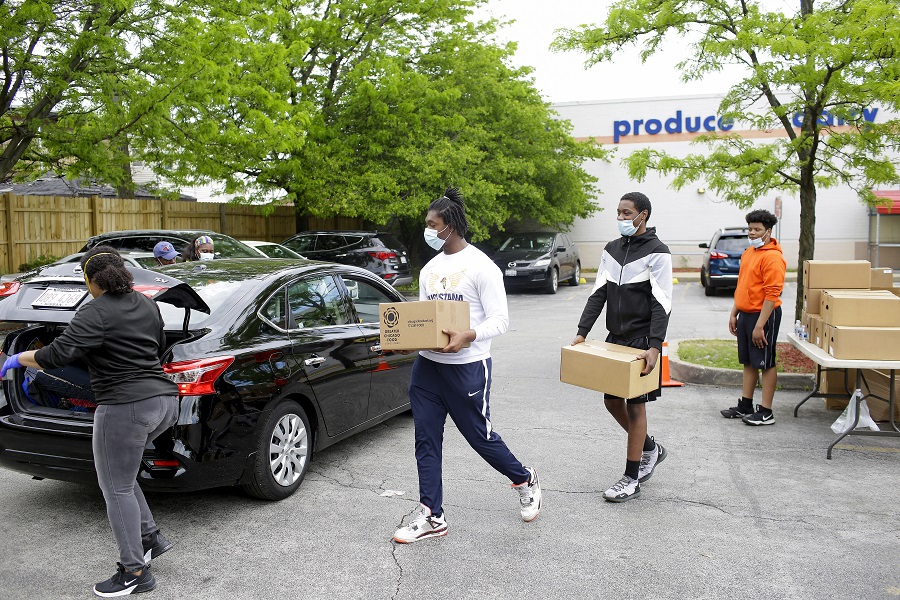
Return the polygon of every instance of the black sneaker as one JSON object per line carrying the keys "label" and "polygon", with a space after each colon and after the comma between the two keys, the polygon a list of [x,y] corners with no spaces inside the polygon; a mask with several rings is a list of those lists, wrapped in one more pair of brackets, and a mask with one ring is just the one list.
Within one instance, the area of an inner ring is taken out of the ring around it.
{"label": "black sneaker", "polygon": [[753,414],[746,416],[742,419],[745,424],[757,426],[762,425],[771,425],[775,423],[774,414],[771,410],[765,410],[761,405],[757,405],[757,410]]}
{"label": "black sneaker", "polygon": [[144,567],[140,575],[136,575],[126,570],[121,563],[117,563],[118,568],[116,574],[108,580],[99,583],[94,586],[93,591],[97,596],[104,597],[117,597],[137,593],[151,592],[156,586],[156,581],[150,570],[149,564]]}
{"label": "black sneaker", "polygon": [[728,408],[720,411],[723,417],[731,419],[742,418],[749,415],[753,413],[752,405],[745,409],[739,400],[738,405],[733,407]]}
{"label": "black sneaker", "polygon": [[158,530],[147,537],[142,537],[142,542],[144,553],[144,560],[147,564],[152,560],[171,549],[175,544],[163,536],[159,530]]}

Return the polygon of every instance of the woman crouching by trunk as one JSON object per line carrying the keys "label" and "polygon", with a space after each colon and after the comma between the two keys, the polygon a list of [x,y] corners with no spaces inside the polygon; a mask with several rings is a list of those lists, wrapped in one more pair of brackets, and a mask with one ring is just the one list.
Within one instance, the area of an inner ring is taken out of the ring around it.
{"label": "woman crouching by trunk", "polygon": [[80,259],[85,281],[93,300],[79,309],[63,333],[47,347],[10,356],[2,367],[2,376],[9,368],[30,367],[41,369],[59,368],[81,359],[88,365],[92,387],[98,406],[95,413],[92,442],[95,469],[106,504],[109,521],[119,547],[120,560],[116,574],[93,587],[94,594],[104,598],[151,591],[157,586],[148,562],[173,546],[159,531],[137,481],[138,473],[146,444],[175,424],[178,410],[177,387],[163,372],[159,358],[166,348],[162,317],[155,302],[132,289],[133,278],[116,249],[98,245]]}

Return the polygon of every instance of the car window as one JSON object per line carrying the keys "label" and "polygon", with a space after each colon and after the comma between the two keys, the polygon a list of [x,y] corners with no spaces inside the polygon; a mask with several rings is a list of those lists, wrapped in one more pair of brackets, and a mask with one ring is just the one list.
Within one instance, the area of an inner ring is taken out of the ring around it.
{"label": "car window", "polygon": [[[241,282],[208,280],[201,281],[193,280],[189,284],[205,302],[210,309],[210,315],[191,309],[190,324],[192,328],[201,324],[213,315],[229,308],[231,304],[229,300],[234,301],[242,295],[241,288],[247,289]],[[184,309],[176,307],[165,302],[157,302],[158,306],[162,315],[166,329],[182,329],[184,314]]]}
{"label": "car window", "polygon": [[[155,246],[162,238],[158,236],[128,236],[130,237],[113,238],[101,241],[100,245],[108,245],[123,251],[133,251],[152,252]],[[186,244],[187,240],[182,240],[170,237],[165,239],[177,245]]]}
{"label": "car window", "polygon": [[302,253],[312,251],[315,249],[316,235],[302,235],[284,241],[282,244],[297,252]]}
{"label": "car window", "polygon": [[[228,236],[215,233],[210,234],[210,236],[213,241],[215,253],[217,257],[226,258],[259,258],[259,254],[254,251],[248,246]],[[152,251],[152,245],[150,249]]]}
{"label": "car window", "polygon": [[554,234],[524,234],[510,237],[504,242],[498,251],[517,250],[531,250],[550,251],[554,238]]}
{"label": "car window", "polygon": [[362,236],[344,235],[345,245],[349,247],[370,247],[369,238]]}
{"label": "car window", "polygon": [[288,315],[285,288],[281,288],[278,293],[273,296],[261,311],[263,316],[273,324],[284,330],[288,330]]}
{"label": "car window", "polygon": [[276,244],[264,244],[256,246],[256,248],[271,258],[290,258],[295,259],[298,257],[288,249]]}
{"label": "car window", "polygon": [[350,315],[336,282],[331,275],[304,278],[288,286],[288,302],[293,321],[292,328],[301,329],[348,324],[350,320]]}
{"label": "car window", "polygon": [[749,245],[749,238],[745,236],[737,237],[728,236],[728,237],[723,236],[719,238],[714,249],[725,252],[743,252]]}
{"label": "car window", "polygon": [[392,297],[385,292],[369,282],[349,277],[342,277],[344,283],[348,290],[351,301],[356,311],[360,323],[378,323],[380,319],[379,312],[379,303],[396,302],[396,299]]}
{"label": "car window", "polygon": [[346,243],[343,235],[325,234],[327,235],[319,235],[316,244],[316,251],[327,250],[332,250],[343,247]]}

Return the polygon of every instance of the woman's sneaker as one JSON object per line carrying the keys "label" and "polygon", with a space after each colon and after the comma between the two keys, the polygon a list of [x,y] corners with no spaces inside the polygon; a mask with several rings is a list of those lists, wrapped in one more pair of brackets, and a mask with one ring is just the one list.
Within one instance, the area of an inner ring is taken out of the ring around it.
{"label": "woman's sneaker", "polygon": [[149,564],[144,567],[140,575],[136,575],[126,570],[122,563],[117,563],[118,567],[115,575],[106,581],[96,584],[93,589],[95,595],[102,597],[116,597],[152,591],[156,586],[156,581],[150,570]]}
{"label": "woman's sneaker", "polygon": [[171,549],[175,545],[162,535],[159,529],[150,535],[146,537],[142,537],[142,545],[144,552],[144,560],[147,564],[152,560]]}
{"label": "woman's sneaker", "polygon": [[617,482],[603,493],[604,499],[611,502],[624,502],[637,497],[640,495],[640,485],[638,480],[625,475]]}
{"label": "woman's sneaker", "polygon": [[411,522],[407,526],[397,529],[392,539],[396,542],[405,544],[415,542],[432,537],[445,536],[448,532],[448,526],[444,515],[436,517],[431,515],[429,509],[423,507],[419,515]]}
{"label": "woman's sneaker", "polygon": [[639,469],[639,474],[638,479],[639,483],[643,483],[651,478],[656,467],[660,463],[667,457],[667,450],[660,444],[656,442],[656,447],[652,450],[642,453]]}
{"label": "woman's sneaker", "polygon": [[537,517],[542,505],[542,493],[537,474],[535,469],[528,467],[524,467],[530,474],[528,481],[524,483],[511,485],[520,494],[520,507],[522,520],[529,523]]}

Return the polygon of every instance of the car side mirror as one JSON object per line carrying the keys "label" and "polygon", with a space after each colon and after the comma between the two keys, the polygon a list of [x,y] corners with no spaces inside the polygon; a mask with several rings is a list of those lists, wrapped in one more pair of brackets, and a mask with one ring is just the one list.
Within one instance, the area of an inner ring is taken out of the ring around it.
{"label": "car side mirror", "polygon": [[709,244],[705,242],[698,245],[700,249],[701,248],[707,249],[709,248]]}

